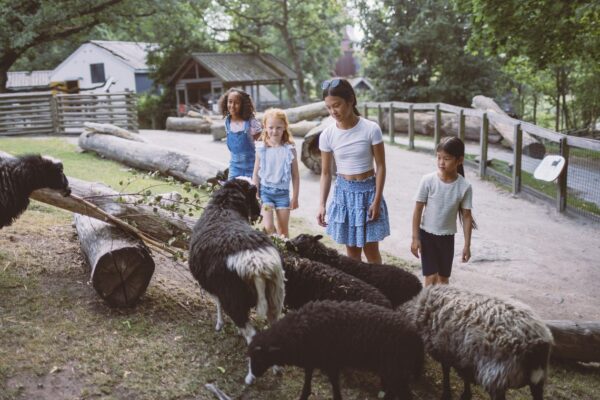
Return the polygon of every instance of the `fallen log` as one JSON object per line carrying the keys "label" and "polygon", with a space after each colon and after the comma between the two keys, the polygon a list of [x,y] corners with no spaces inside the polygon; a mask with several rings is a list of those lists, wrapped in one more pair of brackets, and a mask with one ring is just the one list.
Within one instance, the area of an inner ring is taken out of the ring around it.
{"label": "fallen log", "polygon": [[80,135],[78,143],[82,149],[95,152],[105,157],[139,169],[150,171],[159,171],[164,174],[199,185],[203,184],[223,170],[227,168],[227,164],[221,164],[211,160],[150,144],[135,142],[117,137],[95,133],[85,132]]}
{"label": "fallen log", "polygon": [[307,168],[317,174],[321,174],[321,156],[319,148],[319,138],[322,131],[327,127],[336,122],[332,117],[327,117],[317,126],[309,131],[306,135],[302,144],[301,156],[301,160]]}
{"label": "fallen log", "polygon": [[285,109],[286,114],[290,123],[294,123],[299,122],[305,120],[311,120],[319,118],[328,116],[329,114],[323,100],[318,102],[312,103],[292,108]]}
{"label": "fallen log", "polygon": [[144,294],[153,274],[155,266],[149,250],[141,240],[126,233],[114,226],[93,218],[76,213],[73,218],[78,235],[81,249],[90,270],[90,280],[98,295],[112,307],[130,307],[136,304],[140,297]]}
{"label": "fallen log", "polygon": [[[532,136],[525,132],[522,133],[522,147],[523,153],[537,159],[542,159],[546,152],[545,146],[539,142]],[[508,115],[490,98],[480,95],[474,97],[472,103],[473,107],[487,112],[489,114],[496,114],[508,117]],[[495,127],[504,140],[504,142],[512,148],[514,148],[514,127],[510,124],[501,122],[490,119],[490,125]]]}
{"label": "fallen log", "polygon": [[147,142],[139,134],[131,132],[127,130],[117,126],[110,124],[88,122],[84,122],[84,126],[87,130],[95,132],[103,133],[119,137],[130,140],[141,142]]}
{"label": "fallen log", "polygon": [[[414,112],[414,128],[416,134],[428,136],[433,136],[435,128],[435,114],[424,112]],[[445,114],[441,114],[441,134],[444,136],[456,136],[458,133],[458,127],[459,121],[457,115]],[[481,122],[479,118],[466,116],[465,121],[465,139],[476,141],[480,141]],[[406,112],[394,112],[394,131],[400,133],[408,134],[409,126],[409,114]],[[492,127],[489,130],[488,142],[493,143],[497,143],[502,140],[502,136]],[[384,133],[389,133],[389,119],[387,111],[383,119],[381,128]],[[378,123],[377,116],[372,116],[371,119]]]}
{"label": "fallen log", "polygon": [[553,358],[565,360],[585,362],[600,362],[600,322],[594,321],[589,321],[581,322],[565,320],[551,320],[545,322],[553,334],[555,343],[551,354]]}
{"label": "fallen log", "polygon": [[304,120],[296,123],[290,123],[289,127],[291,134],[295,137],[304,137],[313,129],[320,125],[320,121],[308,121]]}
{"label": "fallen log", "polygon": [[211,129],[212,121],[206,118],[202,117],[168,117],[166,123],[166,130],[171,131],[182,131],[186,132],[207,133],[207,134],[211,133]]}

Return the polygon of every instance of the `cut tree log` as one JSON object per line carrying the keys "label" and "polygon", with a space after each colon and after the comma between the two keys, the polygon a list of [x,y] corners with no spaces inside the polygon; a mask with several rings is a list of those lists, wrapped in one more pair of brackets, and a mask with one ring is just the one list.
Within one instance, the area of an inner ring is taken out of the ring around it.
{"label": "cut tree log", "polygon": [[[545,156],[546,150],[544,145],[536,140],[537,139],[523,131],[522,138],[522,147],[523,153],[537,159],[541,159]],[[490,98],[480,95],[474,97],[472,103],[473,107],[487,112],[489,114],[493,113],[507,117],[509,116]],[[495,127],[498,132],[502,135],[504,142],[512,148],[514,148],[514,141],[513,137],[514,133],[514,127],[510,124],[501,122],[490,119],[490,125]]]}
{"label": "cut tree log", "polygon": [[290,123],[289,127],[291,132],[294,137],[304,137],[313,129],[320,125],[320,121],[308,121],[304,120],[299,122],[294,123]]}
{"label": "cut tree log", "polygon": [[85,132],[79,136],[79,145],[82,149],[95,152],[105,157],[122,163],[126,165],[148,171],[157,171],[184,181],[188,181],[200,186],[227,168],[227,165],[190,154],[184,153],[150,144],[136,142],[104,134]]}
{"label": "cut tree log", "polygon": [[299,122],[305,120],[313,120],[319,118],[328,116],[329,114],[323,100],[318,102],[312,103],[292,108],[285,109],[286,114],[290,123],[294,123]]}
{"label": "cut tree log", "polygon": [[[435,114],[424,112],[414,112],[414,123],[415,133],[420,135],[433,136],[435,128]],[[465,119],[465,139],[476,141],[480,141],[481,122],[481,118],[467,116]],[[456,136],[458,133],[458,116],[449,114],[441,114],[441,134],[444,136]],[[408,134],[409,116],[408,112],[394,112],[394,131],[400,133]],[[488,140],[491,143],[497,143],[502,140],[502,136],[492,127],[490,126]],[[385,112],[381,128],[385,134],[389,132],[389,120],[388,113]],[[368,118],[378,123],[378,118],[375,116]]]}
{"label": "cut tree log", "polygon": [[585,362],[600,362],[600,322],[594,321],[589,321],[581,322],[565,320],[551,320],[545,322],[553,334],[555,343],[551,355],[555,358],[565,360]]}
{"label": "cut tree log", "polygon": [[96,219],[76,213],[74,217],[75,226],[77,231],[82,252],[90,269],[90,280],[98,295],[112,307],[130,307],[136,304],[140,297],[144,294],[153,274],[155,266],[149,250],[141,240],[124,232],[119,228]]}
{"label": "cut tree log", "polygon": [[319,148],[319,139],[320,135],[325,128],[335,123],[335,120],[331,117],[327,117],[317,126],[309,131],[306,135],[302,144],[301,156],[301,160],[307,168],[317,174],[321,174],[321,156]]}
{"label": "cut tree log", "polygon": [[87,130],[95,132],[108,134],[130,140],[141,142],[147,142],[139,134],[131,132],[127,130],[117,126],[110,124],[97,123],[89,122],[84,122],[84,125]]}
{"label": "cut tree log", "polygon": [[166,123],[166,131],[178,131],[191,132],[211,134],[211,129],[212,122],[210,119],[203,117],[168,117]]}

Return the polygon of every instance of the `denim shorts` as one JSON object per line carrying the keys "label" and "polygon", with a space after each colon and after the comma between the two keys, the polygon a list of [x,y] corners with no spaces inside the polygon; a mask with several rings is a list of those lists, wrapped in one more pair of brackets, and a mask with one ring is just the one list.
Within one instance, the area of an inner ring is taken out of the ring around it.
{"label": "denim shorts", "polygon": [[290,209],[290,193],[289,189],[282,189],[264,186],[260,186],[260,195],[261,201],[263,206],[268,206],[272,207],[276,209]]}

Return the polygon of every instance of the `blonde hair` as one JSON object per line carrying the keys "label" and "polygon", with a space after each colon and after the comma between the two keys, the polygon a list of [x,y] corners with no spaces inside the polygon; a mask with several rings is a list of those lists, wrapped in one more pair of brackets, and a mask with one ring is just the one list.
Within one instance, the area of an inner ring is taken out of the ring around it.
{"label": "blonde hair", "polygon": [[288,118],[284,110],[276,108],[270,108],[264,112],[262,120],[262,128],[263,128],[260,140],[267,144],[268,139],[268,135],[266,123],[269,118],[276,118],[284,122],[284,132],[282,136],[282,144],[293,144],[294,142],[290,131]]}

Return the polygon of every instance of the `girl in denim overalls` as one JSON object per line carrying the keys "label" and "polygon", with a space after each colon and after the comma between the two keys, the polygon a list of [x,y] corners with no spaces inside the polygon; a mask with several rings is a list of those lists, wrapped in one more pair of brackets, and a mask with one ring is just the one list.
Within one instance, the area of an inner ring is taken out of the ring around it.
{"label": "girl in denim overalls", "polygon": [[255,147],[254,142],[258,137],[262,129],[259,121],[254,118],[255,109],[251,98],[249,94],[242,90],[231,88],[220,98],[219,105],[221,112],[225,118],[225,124],[227,145],[231,155],[228,178],[230,180],[240,176],[251,178],[252,177],[255,160]]}

